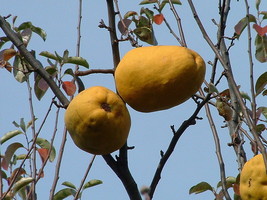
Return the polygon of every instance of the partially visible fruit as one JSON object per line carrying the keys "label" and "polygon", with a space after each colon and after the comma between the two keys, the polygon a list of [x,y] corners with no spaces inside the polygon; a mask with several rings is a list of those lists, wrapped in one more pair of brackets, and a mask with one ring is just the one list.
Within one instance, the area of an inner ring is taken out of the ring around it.
{"label": "partially visible fruit", "polygon": [[245,163],[240,175],[240,195],[242,199],[243,200],[267,200],[267,177],[266,170],[262,154],[259,154],[254,157]]}

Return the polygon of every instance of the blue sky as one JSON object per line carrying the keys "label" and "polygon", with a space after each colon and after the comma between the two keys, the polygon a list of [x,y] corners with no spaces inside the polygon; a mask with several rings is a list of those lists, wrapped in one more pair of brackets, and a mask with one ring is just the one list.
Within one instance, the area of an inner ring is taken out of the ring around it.
{"label": "blue sky", "polygon": [[[213,137],[203,109],[199,115],[204,120],[198,120],[196,125],[189,127],[180,139],[173,154],[167,163],[162,173],[162,177],[155,193],[154,199],[182,200],[215,199],[210,192],[196,195],[188,195],[189,188],[202,181],[207,181],[214,187],[220,179],[218,165]],[[152,113],[140,113],[129,108],[132,119],[132,125],[128,142],[129,146],[135,146],[134,150],[129,151],[129,164],[131,172],[139,187],[150,184],[160,158],[160,150],[165,151],[172,137],[171,124],[178,128],[184,120],[191,116],[196,107],[192,99],[183,104],[168,110]],[[28,49],[34,49],[38,55],[42,51],[57,51],[60,55],[67,48],[72,56],[76,54],[76,49],[78,10],[78,0],[38,1],[29,0],[25,1],[2,0],[0,10],[2,16],[12,15],[18,16],[17,25],[25,21],[30,21],[36,26],[43,28],[48,33],[46,42],[36,35],[33,36]],[[88,0],[83,2],[81,50],[81,56],[87,59],[92,69],[105,69],[113,67],[109,35],[106,30],[97,28],[101,19],[108,23],[105,1],[96,1]],[[20,84],[6,70],[0,70],[1,109],[0,118],[0,135],[15,129],[11,121],[18,121],[23,117],[27,123],[30,119],[27,88],[26,83]],[[87,179],[101,179],[103,184],[89,189],[83,193],[83,199],[109,199],[124,200],[129,198],[120,181],[101,157],[97,156]],[[57,190],[62,189],[61,182],[70,181],[78,187],[92,155],[79,150],[68,135]],[[198,52],[206,62],[214,60],[214,54],[204,40],[194,20],[186,0],[182,2],[184,6],[175,6],[181,18],[188,47]],[[246,33],[245,32],[232,48],[231,55],[233,70],[242,91],[249,92],[248,78],[249,74]],[[224,125],[223,118],[218,117],[216,109],[212,108],[215,118],[215,122],[218,129],[226,171],[226,176],[236,176],[238,172],[236,159],[232,148],[226,145],[231,141],[226,128],[220,128]],[[216,27],[211,19],[219,20],[217,1],[209,1],[194,1],[200,18],[212,40],[216,41]],[[45,166],[45,178],[40,180],[37,187],[39,199],[48,199],[49,193],[52,183],[56,161]],[[230,37],[234,34],[234,25],[246,14],[243,1],[233,1],[229,17],[226,35]],[[86,87],[101,85],[114,90],[114,83],[112,75],[96,74],[82,78]],[[37,127],[39,126],[46,112],[53,94],[50,90],[41,101],[34,99],[34,107],[37,118]],[[154,25],[156,37],[159,45],[178,45],[163,23],[161,26]],[[139,1],[119,1],[121,14],[131,10],[140,11]],[[49,140],[52,134],[54,126],[54,114],[52,114],[43,129],[40,136]],[[64,124],[63,119],[64,111],[62,111],[55,143],[55,147],[59,149]],[[177,24],[168,6],[166,6],[163,13],[177,34]],[[254,59],[256,78],[265,71],[266,64],[261,64]],[[122,42],[120,48],[121,57],[132,48],[128,42]],[[211,67],[207,64],[206,81],[210,78]],[[226,82],[222,81],[219,87],[220,91],[227,88]],[[37,56],[44,66],[49,65],[43,57]],[[251,156],[249,142],[244,145],[248,152],[248,157]],[[20,136],[12,140],[13,142],[25,139]],[[255,12],[254,3],[251,4],[251,12]],[[258,105],[263,105],[263,99],[259,99]],[[7,144],[1,147],[3,153]],[[222,70],[218,69],[217,79]],[[265,1],[261,7],[266,7]],[[57,112],[54,107],[52,112]],[[0,31],[1,37],[4,32]]]}

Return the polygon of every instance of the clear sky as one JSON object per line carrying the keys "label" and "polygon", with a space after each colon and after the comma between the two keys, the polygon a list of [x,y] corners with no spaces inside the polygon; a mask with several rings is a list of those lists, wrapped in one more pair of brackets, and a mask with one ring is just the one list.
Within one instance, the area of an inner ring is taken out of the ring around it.
{"label": "clear sky", "polygon": [[[213,137],[203,109],[199,115],[204,120],[198,120],[196,125],[189,127],[180,139],[171,157],[164,168],[161,179],[154,195],[154,200],[183,200],[214,199],[211,192],[195,195],[188,195],[189,188],[202,181],[208,181],[214,188],[220,179],[218,162],[215,152],[215,147]],[[195,103],[191,99],[179,106],[168,110],[148,114],[140,113],[129,108],[132,119],[132,125],[128,142],[129,146],[135,146],[134,150],[129,151],[129,164],[131,172],[137,183],[139,188],[144,185],[149,186],[160,159],[160,150],[166,151],[172,136],[171,124],[178,128],[184,120],[191,116],[196,107]],[[37,55],[42,51],[58,52],[60,55],[67,48],[71,55],[76,55],[78,8],[78,0],[51,0],[43,1],[29,0],[25,1],[1,0],[0,15],[5,16],[11,14],[18,17],[16,24],[29,21],[45,30],[48,38],[45,42],[34,33],[28,49],[34,49]],[[106,1],[83,1],[81,51],[81,56],[88,60],[91,69],[107,69],[113,66],[109,35],[106,30],[98,28],[101,18],[108,25]],[[27,123],[30,119],[27,87],[25,83],[21,84],[16,81],[10,73],[2,69],[0,73],[0,90],[1,94],[0,107],[0,135],[15,129],[11,121],[18,121],[23,117]],[[106,164],[101,156],[97,156],[87,179],[101,179],[104,183],[84,191],[83,199],[91,199],[98,200],[102,199],[123,200],[128,199],[126,191],[118,178]],[[58,185],[56,191],[62,189],[61,182],[70,181],[78,187],[90,160],[93,156],[77,148],[68,135]],[[194,20],[186,0],[182,1],[183,6],[175,6],[181,18],[188,47],[198,52],[206,62],[214,60],[214,54],[204,40]],[[249,92],[248,80],[249,74],[246,33],[233,46],[231,52],[232,64],[238,84],[242,85],[241,90]],[[226,171],[226,176],[234,176],[238,174],[237,164],[234,152],[227,144],[231,141],[226,128],[220,128],[224,125],[223,118],[218,117],[216,109],[212,108],[215,118],[215,122],[218,129]],[[211,20],[219,21],[217,1],[194,1],[198,14],[211,38],[215,43],[217,26]],[[50,189],[52,184],[56,161],[48,163],[44,171],[45,177],[38,182],[38,199],[43,200],[48,199]],[[234,32],[233,26],[245,15],[245,9],[243,1],[232,1],[226,35],[232,37]],[[82,78],[86,87],[101,85],[114,90],[114,82],[111,75],[97,74]],[[156,37],[159,45],[179,45],[164,24],[160,25],[154,25]],[[36,113],[38,127],[43,119],[53,94],[49,91],[41,101],[34,99],[34,109]],[[42,131],[40,137],[50,140],[53,132],[55,114],[51,114]],[[119,1],[120,10],[122,14],[132,10],[140,12],[139,1]],[[55,148],[59,149],[64,124],[63,120],[64,110],[60,115],[59,125],[55,143]],[[177,33],[177,24],[168,5],[163,13],[170,24]],[[256,77],[265,71],[266,64],[261,64],[254,59]],[[121,57],[132,48],[128,42],[122,42],[120,48]],[[206,81],[210,78],[211,67],[207,64]],[[220,91],[226,89],[227,86],[223,80],[219,87]],[[37,56],[44,66],[49,65],[43,57]],[[24,141],[24,137],[20,136],[10,141]],[[254,3],[251,4],[251,12],[255,12]],[[250,152],[249,141],[244,146]],[[3,154],[7,144],[0,148]],[[262,8],[266,7],[266,2],[262,2]],[[222,70],[218,69],[217,79]],[[4,35],[0,29],[0,36]],[[54,107],[52,112],[57,112]],[[145,47],[148,44],[142,43]]]}

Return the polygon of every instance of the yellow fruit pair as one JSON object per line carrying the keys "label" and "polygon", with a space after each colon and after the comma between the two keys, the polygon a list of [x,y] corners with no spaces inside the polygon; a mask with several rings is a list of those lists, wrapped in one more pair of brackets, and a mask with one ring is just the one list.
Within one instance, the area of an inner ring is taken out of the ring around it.
{"label": "yellow fruit pair", "polygon": [[75,144],[84,151],[95,154],[108,154],[122,147],[126,142],[130,128],[130,116],[124,102],[130,105],[133,109],[143,112],[149,112],[167,109],[182,103],[191,97],[199,88],[204,80],[205,70],[205,64],[202,58],[195,52],[185,47],[173,46],[155,46],[151,47],[144,47],[133,49],[125,55],[115,70],[115,84],[120,97],[118,95],[104,87],[93,87],[86,90],[77,95],[71,102],[66,110],[65,119],[66,126]]}

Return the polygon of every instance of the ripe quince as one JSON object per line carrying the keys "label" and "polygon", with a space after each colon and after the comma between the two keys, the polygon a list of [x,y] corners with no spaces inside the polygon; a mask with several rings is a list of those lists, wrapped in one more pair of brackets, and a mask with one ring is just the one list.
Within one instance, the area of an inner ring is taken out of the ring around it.
{"label": "ripe quince", "polygon": [[262,154],[259,154],[254,157],[245,163],[245,164],[240,174],[240,195],[242,199],[243,200],[267,200],[267,177],[265,165],[264,163]]}
{"label": "ripe quince", "polygon": [[130,116],[127,107],[121,98],[114,92],[104,87],[96,86],[87,89],[79,93],[70,103],[65,113],[65,125],[75,144],[81,149],[87,152],[98,155],[103,155],[111,153],[120,148],[125,144],[129,133],[131,122]]}
{"label": "ripe quince", "polygon": [[204,80],[205,72],[206,69],[204,61],[200,55],[194,51],[184,47],[176,46],[151,46],[147,47],[141,47],[133,49],[124,56],[118,65],[115,71],[115,81],[117,90],[122,99],[127,103],[135,110],[143,112],[150,112],[167,109],[180,104],[187,100],[197,92]]}

